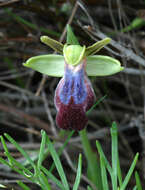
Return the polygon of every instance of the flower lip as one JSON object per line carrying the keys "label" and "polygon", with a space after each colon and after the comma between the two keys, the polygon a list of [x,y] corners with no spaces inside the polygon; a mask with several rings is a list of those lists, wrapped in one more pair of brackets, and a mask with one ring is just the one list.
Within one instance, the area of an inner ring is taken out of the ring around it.
{"label": "flower lip", "polygon": [[55,105],[58,112],[57,115],[56,120],[57,124],[60,128],[67,129],[81,130],[86,126],[88,119],[86,115],[86,111],[91,108],[94,102],[95,98],[94,92],[92,88],[91,84],[87,76],[85,71],[86,63],[86,57],[79,65],[75,66],[69,65],[65,62],[65,74],[64,76],[59,83],[56,89],[55,96]]}

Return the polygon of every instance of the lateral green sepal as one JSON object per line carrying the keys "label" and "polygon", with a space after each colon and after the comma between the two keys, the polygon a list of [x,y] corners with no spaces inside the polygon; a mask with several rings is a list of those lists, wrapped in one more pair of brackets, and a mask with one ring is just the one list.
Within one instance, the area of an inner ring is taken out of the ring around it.
{"label": "lateral green sepal", "polygon": [[87,59],[86,71],[88,76],[107,76],[112,75],[119,72],[123,70],[125,68],[121,67],[121,66],[119,61],[113,58],[108,56],[95,55],[93,56],[88,56]]}
{"label": "lateral green sepal", "polygon": [[[51,76],[58,77],[62,77],[64,74],[64,63],[65,65],[64,57],[60,55],[56,55],[50,54],[51,55],[46,55],[36,56],[31,58],[27,60],[27,62],[23,64],[25,66],[33,69],[34,70],[46,75]],[[88,56],[87,59],[86,71],[88,76],[108,76],[119,72],[123,70],[125,68],[121,67],[121,66],[119,61],[115,59],[108,56],[95,55],[93,56]]]}
{"label": "lateral green sepal", "polygon": [[66,63],[74,66],[79,64],[83,58],[85,53],[85,46],[81,47],[83,46],[77,45],[69,45],[65,44],[64,46],[63,53]]}
{"label": "lateral green sepal", "polygon": [[41,42],[42,42],[50,47],[54,50],[61,54],[63,54],[63,44],[47,36],[41,36],[40,38]]}
{"label": "lateral green sepal", "polygon": [[99,49],[101,49],[106,45],[109,43],[110,43],[111,39],[110,38],[106,38],[102,40],[101,40],[86,48],[86,53],[85,51],[86,56],[88,56],[93,55],[99,51],[101,50]]}
{"label": "lateral green sepal", "polygon": [[64,57],[60,55],[57,55],[51,54],[49,55],[44,55],[32,57],[27,60],[26,63],[23,63],[24,66],[31,68],[34,70],[46,75],[51,76],[58,77],[62,77],[64,74]]}

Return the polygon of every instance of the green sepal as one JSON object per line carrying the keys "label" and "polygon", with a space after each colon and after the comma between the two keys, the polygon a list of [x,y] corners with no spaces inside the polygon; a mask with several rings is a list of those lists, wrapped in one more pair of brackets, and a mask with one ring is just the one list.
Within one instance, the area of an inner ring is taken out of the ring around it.
{"label": "green sepal", "polygon": [[36,56],[31,58],[26,61],[27,62],[22,64],[25,66],[31,68],[34,70],[46,75],[51,76],[58,77],[62,77],[64,74],[64,57],[60,55],[56,55],[50,54],[51,55],[46,55]]}
{"label": "green sepal", "polygon": [[108,56],[95,55],[93,56],[88,56],[87,59],[86,71],[88,76],[108,76],[119,72],[123,70],[125,68],[121,67],[121,66],[119,61],[115,59]]}
{"label": "green sepal", "polygon": [[63,54],[63,44],[47,36],[41,36],[40,38],[41,42],[42,42],[50,47],[57,52],[61,54]]}
{"label": "green sepal", "polygon": [[109,43],[110,43],[111,39],[110,38],[106,38],[102,40],[101,40],[86,48],[86,53],[85,51],[87,57],[88,56],[93,55],[99,51],[101,50],[99,49],[101,49],[106,45]]}
{"label": "green sepal", "polygon": [[[23,65],[41,73],[50,76],[59,77],[63,77],[64,73],[64,63],[65,65],[64,57],[60,55],[43,55],[39,56],[36,56],[31,58],[27,60],[27,62],[23,64]],[[124,68],[120,66],[120,62],[117,60],[108,56],[94,55],[95,56],[91,56],[87,57],[87,59],[86,72],[88,76],[106,76],[114,74],[119,72],[123,70]]]}
{"label": "green sepal", "polygon": [[65,44],[64,46],[63,53],[66,63],[74,66],[79,64],[83,58],[85,53],[85,46],[81,47],[83,46],[77,45],[69,45]]}
{"label": "green sepal", "polygon": [[71,25],[67,25],[67,44],[74,45],[79,45],[79,43],[76,37],[73,32],[71,27],[69,26]]}

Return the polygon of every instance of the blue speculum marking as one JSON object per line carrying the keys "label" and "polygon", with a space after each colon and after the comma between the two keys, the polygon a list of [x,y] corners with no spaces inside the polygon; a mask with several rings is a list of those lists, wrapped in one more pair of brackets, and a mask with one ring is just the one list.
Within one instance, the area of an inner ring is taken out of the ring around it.
{"label": "blue speculum marking", "polygon": [[86,93],[86,89],[84,79],[85,77],[84,68],[79,69],[81,70],[75,71],[74,71],[67,67],[65,71],[63,86],[60,92],[60,99],[62,103],[67,105],[70,101],[71,97],[73,97],[75,105],[76,104],[80,104],[84,102],[86,98],[87,94]]}
{"label": "blue speculum marking", "polygon": [[74,81],[74,90],[73,94],[74,100],[76,104],[81,104],[86,98],[86,88],[84,82],[84,71],[82,68],[80,71],[75,74]]}

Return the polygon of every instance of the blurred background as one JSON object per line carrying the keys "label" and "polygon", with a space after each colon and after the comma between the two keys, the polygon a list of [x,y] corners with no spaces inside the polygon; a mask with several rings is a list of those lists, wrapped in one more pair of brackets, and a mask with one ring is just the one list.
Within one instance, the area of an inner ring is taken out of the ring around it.
{"label": "blurred background", "polygon": [[[80,44],[89,45],[106,37],[111,37],[112,41],[109,45],[101,50],[98,54],[111,56],[119,60],[125,68],[121,73],[108,77],[92,77],[91,80],[98,100],[107,94],[106,98],[89,114],[89,122],[87,128],[89,138],[96,153],[95,141],[96,139],[100,141],[109,160],[110,157],[110,128],[112,121],[116,121],[118,125],[119,135],[119,148],[121,163],[124,173],[128,170],[130,164],[136,152],[140,153],[139,160],[137,166],[143,185],[145,185],[145,125],[144,121],[145,113],[145,17],[145,0],[140,0],[136,1],[130,0],[88,0],[76,1],[72,0],[68,1],[58,0],[0,0],[0,135],[6,132],[10,135],[25,149],[35,153],[39,149],[41,137],[40,130],[44,129],[52,140],[57,141],[57,147],[61,146],[68,132],[63,132],[57,127],[55,122],[56,112],[53,101],[55,89],[60,79],[43,76],[39,73],[26,68],[22,65],[27,59],[33,56],[54,53],[50,48],[40,42],[40,36],[45,35],[65,43],[66,24],[70,24],[79,40]],[[78,133],[76,132],[71,139],[61,158],[64,165],[65,170],[69,177],[70,183],[73,182],[75,175],[71,164],[77,162],[78,154],[82,149]],[[15,180],[21,177],[11,171],[7,172],[5,167],[0,164],[0,184],[6,180],[9,188],[13,187],[18,188],[15,184]],[[7,145],[15,158],[20,159],[19,153],[9,144]],[[85,157],[83,160],[83,174],[86,175],[85,164]],[[82,190],[88,182],[83,180],[81,184]],[[4,156],[1,144],[0,146],[0,156]],[[131,180],[130,185],[134,186],[134,180]],[[52,160],[47,159],[46,165]]]}

